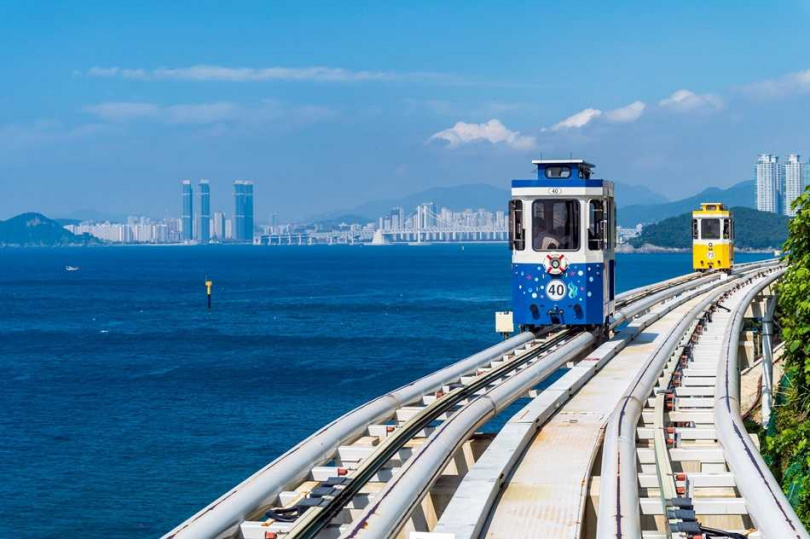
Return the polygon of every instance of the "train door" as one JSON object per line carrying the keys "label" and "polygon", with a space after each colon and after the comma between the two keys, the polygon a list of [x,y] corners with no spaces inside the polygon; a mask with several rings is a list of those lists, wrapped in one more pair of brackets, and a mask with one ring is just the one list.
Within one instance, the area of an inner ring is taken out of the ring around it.
{"label": "train door", "polygon": [[613,220],[613,208],[609,198],[596,198],[588,200],[588,251],[600,253],[599,262],[604,265],[604,278],[602,283],[603,315],[607,316],[611,309],[611,304],[614,300],[615,291],[614,282],[614,261],[612,255],[615,239],[612,226]]}

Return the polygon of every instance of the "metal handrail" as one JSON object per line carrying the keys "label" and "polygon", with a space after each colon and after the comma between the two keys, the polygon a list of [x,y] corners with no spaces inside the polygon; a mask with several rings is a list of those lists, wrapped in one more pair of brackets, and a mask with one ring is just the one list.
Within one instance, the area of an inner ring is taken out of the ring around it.
{"label": "metal handrail", "polygon": [[808,539],[810,535],[804,527],[746,431],[739,410],[739,377],[738,354],[740,336],[745,313],[749,305],[758,294],[785,273],[783,269],[775,272],[754,286],[734,309],[731,330],[723,340],[721,361],[718,367],[717,382],[715,388],[715,422],[717,434],[727,463],[734,475],[738,490],[745,499],[750,516],[763,536],[770,538],[785,538]]}
{"label": "metal handrail", "polygon": [[[558,369],[567,361],[587,350],[596,340],[592,334],[581,334],[552,353],[480,396],[444,423],[431,436],[427,442],[365,510],[342,536],[347,538],[356,537],[361,534],[370,537],[385,537],[399,528],[456,450],[475,430]],[[715,280],[714,274],[641,298],[620,312],[611,325],[615,327],[646,311],[654,304],[698,288]]]}
{"label": "metal handrail", "polygon": [[311,468],[327,461],[338,447],[365,430],[369,424],[389,417],[400,407],[460,377],[533,340],[536,336],[530,332],[524,332],[366,403],[328,424],[292,448],[165,535],[164,539],[180,538],[184,539],[222,537],[229,537],[238,533],[239,524],[270,503],[286,485],[304,479]]}
{"label": "metal handrail", "polygon": [[599,512],[600,517],[597,522],[597,537],[601,539],[628,537],[641,537],[638,484],[636,462],[636,427],[648,396],[652,393],[662,368],[679,345],[684,334],[697,318],[728,290],[737,285],[737,276],[731,276],[731,282],[716,289],[689,312],[660,344],[637,376],[630,390],[622,399],[613,414],[606,430],[602,461]]}

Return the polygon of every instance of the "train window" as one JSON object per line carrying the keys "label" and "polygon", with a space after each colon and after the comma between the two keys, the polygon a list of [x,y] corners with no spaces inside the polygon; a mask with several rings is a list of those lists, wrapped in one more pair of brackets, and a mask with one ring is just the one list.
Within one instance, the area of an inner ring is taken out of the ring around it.
{"label": "train window", "polygon": [[728,219],[724,219],[723,222],[723,239],[727,240],[731,239],[730,220]]}
{"label": "train window", "polygon": [[539,251],[575,250],[579,249],[579,201],[575,200],[549,199],[539,199],[533,203],[532,226],[532,244],[534,250]]}
{"label": "train window", "polygon": [[616,221],[617,211],[614,199],[610,198],[606,202],[608,210],[608,221],[609,243],[609,248],[611,251],[615,249],[616,245]]}
{"label": "train window", "polygon": [[693,240],[695,240],[699,239],[698,232],[698,219],[692,219],[692,236]]}
{"label": "train window", "polygon": [[701,225],[701,239],[706,240],[717,240],[721,238],[720,219],[701,219],[700,223]]}
{"label": "train window", "polygon": [[588,241],[588,248],[591,250],[602,250],[607,244],[605,235],[606,229],[606,217],[604,209],[604,204],[602,200],[596,199],[590,201],[589,206]]}
{"label": "train window", "polygon": [[551,166],[545,168],[545,174],[546,178],[559,179],[568,179],[571,175],[571,168],[567,166]]}
{"label": "train window", "polygon": [[523,202],[520,200],[513,200],[515,199],[509,201],[509,216],[510,224],[509,228],[510,244],[513,250],[525,250],[525,233],[523,223]]}

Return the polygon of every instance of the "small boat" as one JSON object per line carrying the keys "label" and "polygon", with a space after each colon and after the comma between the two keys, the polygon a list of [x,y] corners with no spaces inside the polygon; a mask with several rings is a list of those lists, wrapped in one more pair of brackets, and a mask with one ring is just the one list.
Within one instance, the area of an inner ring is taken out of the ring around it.
{"label": "small boat", "polygon": [[81,268],[77,266],[66,265],[68,266],[65,266],[65,271],[72,272],[77,271]]}

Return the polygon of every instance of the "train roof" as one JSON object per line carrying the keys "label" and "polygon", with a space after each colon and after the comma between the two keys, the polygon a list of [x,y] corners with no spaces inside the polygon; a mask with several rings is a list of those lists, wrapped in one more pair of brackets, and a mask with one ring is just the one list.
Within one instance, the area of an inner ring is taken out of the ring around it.
{"label": "train roof", "polygon": [[731,215],[731,212],[729,208],[723,204],[718,202],[705,202],[700,204],[700,208],[692,211],[693,216],[706,216],[721,215],[719,216]]}
{"label": "train roof", "polygon": [[595,165],[586,161],[582,159],[541,159],[539,160],[533,160],[532,163],[534,165],[552,165],[575,164],[580,164],[588,167],[589,168],[594,168]]}

